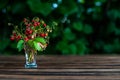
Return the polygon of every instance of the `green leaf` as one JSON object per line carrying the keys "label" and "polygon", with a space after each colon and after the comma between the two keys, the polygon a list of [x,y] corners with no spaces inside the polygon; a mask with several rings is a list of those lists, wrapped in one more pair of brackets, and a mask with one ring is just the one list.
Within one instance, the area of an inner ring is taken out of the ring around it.
{"label": "green leaf", "polygon": [[69,47],[69,53],[73,54],[71,55],[76,55],[77,53],[77,48],[75,44],[71,44],[67,47]]}
{"label": "green leaf", "polygon": [[73,28],[78,31],[81,31],[83,29],[83,25],[82,22],[74,22],[73,24]]}
{"label": "green leaf", "polygon": [[120,11],[116,9],[112,9],[107,12],[108,17],[112,20],[117,20],[115,19],[120,18]]}
{"label": "green leaf", "polygon": [[4,51],[10,43],[10,42],[9,38],[4,38],[6,39],[0,39],[0,47],[1,45],[0,50],[0,51]]}
{"label": "green leaf", "polygon": [[93,31],[92,26],[91,26],[87,24],[86,24],[83,29],[83,32],[87,34],[91,34]]}
{"label": "green leaf", "polygon": [[0,0],[0,10],[6,6],[9,0]]}
{"label": "green leaf", "polygon": [[93,2],[106,2],[108,0],[96,0]]}
{"label": "green leaf", "polygon": [[79,0],[77,1],[83,4],[85,3],[85,0]]}
{"label": "green leaf", "polygon": [[115,35],[120,35],[120,29],[118,28],[116,28],[115,31]]}
{"label": "green leaf", "polygon": [[60,5],[58,9],[59,9],[60,13],[64,15],[70,15],[78,11],[79,11],[77,6],[74,0],[69,0],[69,2],[67,1],[63,1],[61,5]]}
{"label": "green leaf", "polygon": [[105,44],[103,47],[104,51],[109,53],[112,52],[113,52],[113,46],[110,44]]}
{"label": "green leaf", "polygon": [[23,40],[19,40],[17,44],[18,51],[21,51],[23,49],[23,45],[24,41]]}
{"label": "green leaf", "polygon": [[77,37],[75,35],[70,28],[66,28],[64,31],[64,39],[70,40],[70,41],[75,39]]}
{"label": "green leaf", "polygon": [[85,55],[85,53],[86,53],[88,49],[87,48],[88,43],[85,39],[81,39],[76,41],[77,53],[80,55]]}
{"label": "green leaf", "polygon": [[52,7],[51,4],[46,2],[47,3],[41,3],[40,0],[27,0],[27,2],[31,10],[36,13],[40,13],[45,16],[49,15],[52,11]]}
{"label": "green leaf", "polygon": [[62,40],[59,42],[58,43],[56,47],[57,50],[61,51],[63,55],[68,55],[69,53],[68,42],[66,40]]}
{"label": "green leaf", "polygon": [[33,47],[33,40],[28,40],[28,42],[27,42],[30,47]]}
{"label": "green leaf", "polygon": [[96,49],[101,49],[103,47],[104,43],[102,40],[99,40],[95,42],[95,45]]}
{"label": "green leaf", "polygon": [[42,50],[41,46],[37,43],[39,42],[33,41],[34,47],[36,50],[41,51]]}
{"label": "green leaf", "polygon": [[113,22],[112,22],[108,24],[107,29],[107,33],[109,34],[114,32],[115,30],[116,32],[116,24]]}
{"label": "green leaf", "polygon": [[34,39],[34,41],[39,42],[43,44],[46,44],[46,40],[45,39],[41,37],[38,37]]}
{"label": "green leaf", "polygon": [[[23,15],[26,11],[26,7],[24,3],[20,2],[16,2],[16,3],[12,5],[12,11],[11,9],[12,13],[16,14],[19,14]],[[23,14],[23,12],[24,12],[24,13]]]}
{"label": "green leaf", "polygon": [[114,39],[114,41],[112,45],[114,50],[115,51],[119,51],[120,49],[120,43],[119,38],[115,38],[117,39]]}

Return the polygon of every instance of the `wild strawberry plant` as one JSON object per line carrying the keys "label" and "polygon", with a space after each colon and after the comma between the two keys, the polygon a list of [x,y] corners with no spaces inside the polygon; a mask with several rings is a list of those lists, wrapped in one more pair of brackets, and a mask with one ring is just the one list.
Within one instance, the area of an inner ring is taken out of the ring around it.
{"label": "wild strawberry plant", "polygon": [[18,50],[20,51],[24,48],[24,44],[27,44],[28,45],[33,49],[37,51],[41,51],[45,50],[45,49],[49,43],[49,33],[52,32],[53,27],[58,24],[54,22],[53,22],[52,26],[47,25],[43,20],[37,17],[35,17],[31,20],[28,18],[23,18],[25,19],[21,22],[20,26],[15,26],[15,27],[10,38],[12,41],[15,40],[18,42],[17,45]]}

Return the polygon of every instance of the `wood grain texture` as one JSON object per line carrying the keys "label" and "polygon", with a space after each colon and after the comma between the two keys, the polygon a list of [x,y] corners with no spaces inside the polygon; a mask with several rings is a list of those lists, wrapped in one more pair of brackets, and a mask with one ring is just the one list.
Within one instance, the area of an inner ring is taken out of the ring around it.
{"label": "wood grain texture", "polygon": [[105,56],[100,55],[82,56],[50,56],[40,55],[42,56],[37,56],[37,60],[38,68],[36,69],[25,69],[24,66],[25,60],[24,56],[0,56],[0,80],[120,80],[120,56],[111,56],[103,55]]}

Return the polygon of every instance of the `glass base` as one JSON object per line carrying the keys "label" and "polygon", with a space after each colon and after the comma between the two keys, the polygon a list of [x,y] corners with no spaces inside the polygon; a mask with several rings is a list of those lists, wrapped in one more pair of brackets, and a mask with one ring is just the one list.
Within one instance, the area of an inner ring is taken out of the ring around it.
{"label": "glass base", "polygon": [[25,68],[37,68],[37,64],[33,65],[25,64]]}

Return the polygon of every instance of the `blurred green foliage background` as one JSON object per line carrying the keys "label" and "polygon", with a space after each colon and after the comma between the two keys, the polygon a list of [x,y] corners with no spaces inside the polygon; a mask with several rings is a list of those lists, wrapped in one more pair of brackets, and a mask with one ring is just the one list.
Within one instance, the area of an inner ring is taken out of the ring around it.
{"label": "blurred green foliage background", "polygon": [[58,25],[54,31],[52,35],[51,33],[50,43],[46,50],[41,53],[48,55],[48,54],[57,55],[77,55],[106,54],[119,54],[120,52],[120,9],[119,0],[0,0],[0,50],[0,54],[3,55],[19,55],[24,54],[24,51],[20,52],[16,49],[16,42],[13,42],[9,40],[11,33],[12,29],[13,31],[13,26],[8,26],[8,23],[13,23],[17,24],[23,20],[23,18],[28,17],[33,18],[31,17],[38,16],[45,20],[46,22],[47,23],[53,20],[57,22],[59,24]]}

